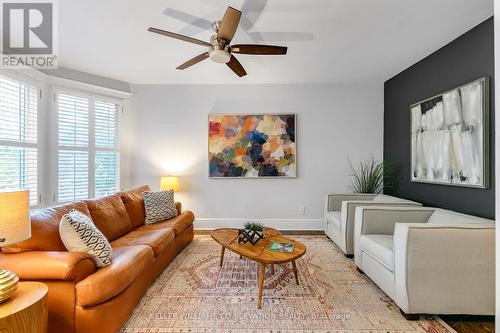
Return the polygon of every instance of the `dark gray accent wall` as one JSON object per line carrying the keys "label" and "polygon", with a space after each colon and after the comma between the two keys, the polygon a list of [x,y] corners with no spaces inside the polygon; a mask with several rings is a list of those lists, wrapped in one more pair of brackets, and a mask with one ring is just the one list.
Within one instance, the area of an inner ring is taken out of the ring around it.
{"label": "dark gray accent wall", "polygon": [[[385,82],[384,87],[384,159],[398,164],[400,173],[400,181],[396,188],[390,194],[420,202],[428,206],[434,206],[489,218],[494,218],[495,207],[494,130],[494,30],[493,16],[427,57]],[[410,164],[411,154],[410,131],[410,113],[409,108],[411,104],[444,92],[484,76],[490,78],[489,94],[490,98],[490,164],[489,168],[490,180],[488,189],[480,189],[410,182]]]}

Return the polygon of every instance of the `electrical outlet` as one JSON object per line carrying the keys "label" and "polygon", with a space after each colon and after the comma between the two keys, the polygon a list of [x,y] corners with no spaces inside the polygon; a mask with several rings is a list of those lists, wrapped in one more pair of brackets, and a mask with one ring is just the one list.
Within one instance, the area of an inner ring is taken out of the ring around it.
{"label": "electrical outlet", "polygon": [[305,213],[305,207],[303,206],[299,206],[298,209],[298,214],[300,215],[304,215]]}

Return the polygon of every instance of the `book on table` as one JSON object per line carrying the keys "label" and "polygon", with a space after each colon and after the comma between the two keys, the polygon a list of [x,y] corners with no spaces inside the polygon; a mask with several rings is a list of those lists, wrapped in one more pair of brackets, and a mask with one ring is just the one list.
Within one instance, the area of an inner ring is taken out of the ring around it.
{"label": "book on table", "polygon": [[276,252],[293,253],[294,249],[294,243],[288,242],[272,242],[270,246],[270,251]]}

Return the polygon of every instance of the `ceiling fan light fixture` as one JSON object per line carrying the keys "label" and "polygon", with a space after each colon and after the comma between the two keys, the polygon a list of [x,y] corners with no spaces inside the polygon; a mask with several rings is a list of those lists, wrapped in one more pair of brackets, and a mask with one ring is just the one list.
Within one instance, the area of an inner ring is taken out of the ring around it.
{"label": "ceiling fan light fixture", "polygon": [[229,62],[231,58],[231,54],[228,51],[220,49],[214,49],[209,52],[210,61],[211,60],[216,63],[227,63]]}

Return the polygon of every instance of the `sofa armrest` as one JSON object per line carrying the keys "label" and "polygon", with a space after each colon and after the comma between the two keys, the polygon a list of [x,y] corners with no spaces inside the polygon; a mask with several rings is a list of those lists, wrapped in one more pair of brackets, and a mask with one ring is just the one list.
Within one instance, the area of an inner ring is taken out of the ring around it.
{"label": "sofa armrest", "polygon": [[375,198],[376,194],[355,193],[347,194],[336,194],[332,193],[326,195],[326,212],[333,211],[340,211],[342,207],[342,201],[351,201],[356,200],[361,201],[361,200],[365,201],[369,201]]}
{"label": "sofa armrest", "polygon": [[182,212],[182,206],[181,202],[175,202],[176,209],[177,211],[177,213],[179,216]]}
{"label": "sofa armrest", "polygon": [[355,236],[370,234],[380,234],[391,235],[393,234],[396,223],[426,223],[435,210],[434,208],[415,206],[404,207],[391,205],[385,204],[386,205],[372,206],[360,206],[355,209]]}
{"label": "sofa armrest", "polygon": [[397,223],[394,235],[395,285],[395,300],[398,306],[406,313],[421,313],[458,314],[462,313],[482,315],[493,315],[495,311],[495,228],[493,224],[425,224]]}
{"label": "sofa armrest", "polygon": [[64,280],[77,282],[96,272],[96,265],[87,253],[80,252],[36,251],[29,251],[13,254],[0,254],[0,266],[4,267],[16,273],[21,280]]}
{"label": "sofa armrest", "polygon": [[342,201],[341,206],[341,225],[343,236],[345,240],[347,253],[353,253],[354,249],[354,245],[353,240],[354,234],[355,212],[357,207],[367,206],[374,207],[386,206],[397,207],[421,207],[421,204],[419,203],[407,201],[395,202],[374,201],[360,200],[350,200],[348,201]]}

